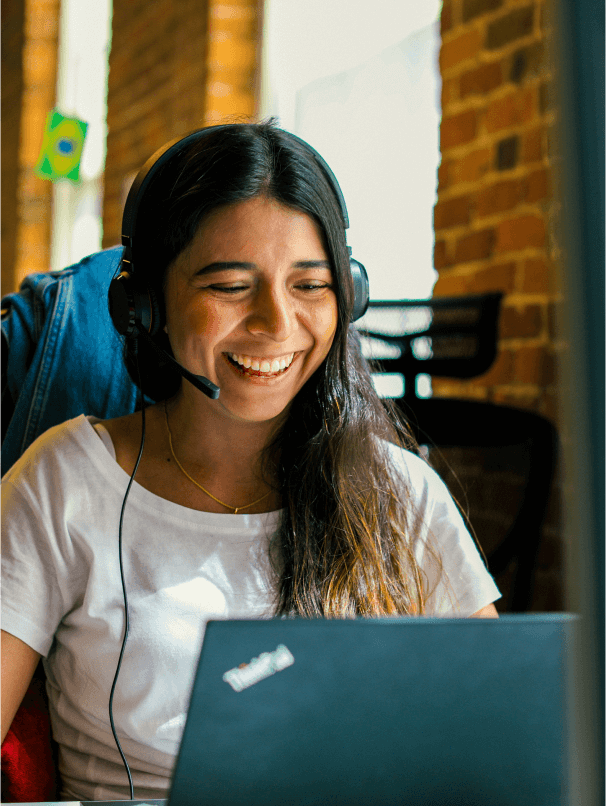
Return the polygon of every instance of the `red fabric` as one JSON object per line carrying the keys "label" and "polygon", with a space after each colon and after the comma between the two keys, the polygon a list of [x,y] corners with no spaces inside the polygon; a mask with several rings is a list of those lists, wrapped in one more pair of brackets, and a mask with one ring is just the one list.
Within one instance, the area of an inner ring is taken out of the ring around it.
{"label": "red fabric", "polygon": [[56,800],[56,780],[55,761],[52,747],[50,721],[43,680],[38,678],[34,678],[14,719],[1,748],[2,788],[2,802],[31,802]]}

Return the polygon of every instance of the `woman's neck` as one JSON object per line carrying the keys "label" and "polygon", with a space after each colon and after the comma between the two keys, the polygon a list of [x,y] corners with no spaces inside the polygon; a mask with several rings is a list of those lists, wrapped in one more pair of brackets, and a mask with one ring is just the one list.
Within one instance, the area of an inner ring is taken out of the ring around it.
{"label": "woman's neck", "polygon": [[260,475],[263,451],[272,441],[284,419],[260,422],[247,422],[236,419],[213,402],[200,399],[200,393],[193,389],[194,394],[189,394],[183,390],[165,404],[174,445],[180,459],[207,469],[211,466],[219,473],[227,471],[241,478]]}

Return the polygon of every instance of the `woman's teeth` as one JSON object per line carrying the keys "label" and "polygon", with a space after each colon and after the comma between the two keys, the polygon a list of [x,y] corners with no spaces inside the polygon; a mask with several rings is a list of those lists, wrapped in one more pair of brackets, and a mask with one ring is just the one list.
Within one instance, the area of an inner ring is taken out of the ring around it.
{"label": "woman's teeth", "polygon": [[229,358],[243,368],[264,373],[277,373],[283,371],[289,367],[294,358],[294,353],[289,354],[280,358],[268,359],[260,357],[254,357],[246,355],[240,355],[232,353],[228,353]]}

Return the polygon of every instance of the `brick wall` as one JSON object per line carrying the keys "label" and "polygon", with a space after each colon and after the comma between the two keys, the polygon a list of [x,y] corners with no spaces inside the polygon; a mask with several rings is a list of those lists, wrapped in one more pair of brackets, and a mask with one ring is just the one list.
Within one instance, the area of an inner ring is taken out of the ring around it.
{"label": "brick wall", "polygon": [[[549,5],[541,0],[445,0],[441,18],[442,42],[440,56],[442,83],[441,163],[438,178],[438,198],[434,213],[435,235],[435,265],[439,274],[435,295],[456,295],[500,290],[506,294],[501,315],[498,356],[491,370],[480,378],[464,382],[437,380],[433,388],[439,396],[471,397],[531,409],[557,422],[557,360],[560,347],[554,325],[554,310],[559,298],[548,227],[552,203],[550,143],[554,112],[550,105],[548,45]],[[562,598],[562,551],[557,484],[541,545],[534,609],[560,609]]]}
{"label": "brick wall", "polygon": [[260,0],[182,0],[178,3],[168,0],[135,0],[114,5],[108,91],[108,132],[104,208],[104,246],[119,244],[122,212],[127,188],[135,173],[152,153],[167,142],[204,125],[255,118],[257,108],[258,58],[261,6]]}
{"label": "brick wall", "polygon": [[34,171],[41,147],[47,114],[55,103],[59,0],[9,0],[2,3],[2,52],[3,56],[2,87],[2,295],[16,289],[25,275],[32,272],[45,271],[49,268],[52,186],[50,182],[36,177]]}

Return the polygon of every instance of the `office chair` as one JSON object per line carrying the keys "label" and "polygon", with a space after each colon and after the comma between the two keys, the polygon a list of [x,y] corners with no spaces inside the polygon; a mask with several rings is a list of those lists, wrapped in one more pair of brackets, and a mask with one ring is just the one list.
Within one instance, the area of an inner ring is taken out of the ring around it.
{"label": "office chair", "polygon": [[45,686],[45,677],[40,666],[32,681],[2,745],[1,802],[31,802],[56,800],[58,785],[56,747],[51,737],[51,730]]}
{"label": "office chair", "polygon": [[481,401],[419,396],[419,376],[425,375],[455,378],[475,378],[488,370],[496,356],[499,311],[502,295],[498,293],[457,298],[372,302],[368,313],[358,324],[364,352],[376,373],[403,376],[404,389],[394,399],[416,438],[422,452],[442,477],[467,518],[487,558],[488,566],[503,594],[497,609],[524,613],[531,608],[535,564],[555,469],[558,442],[555,428],[547,419],[530,411]]}

